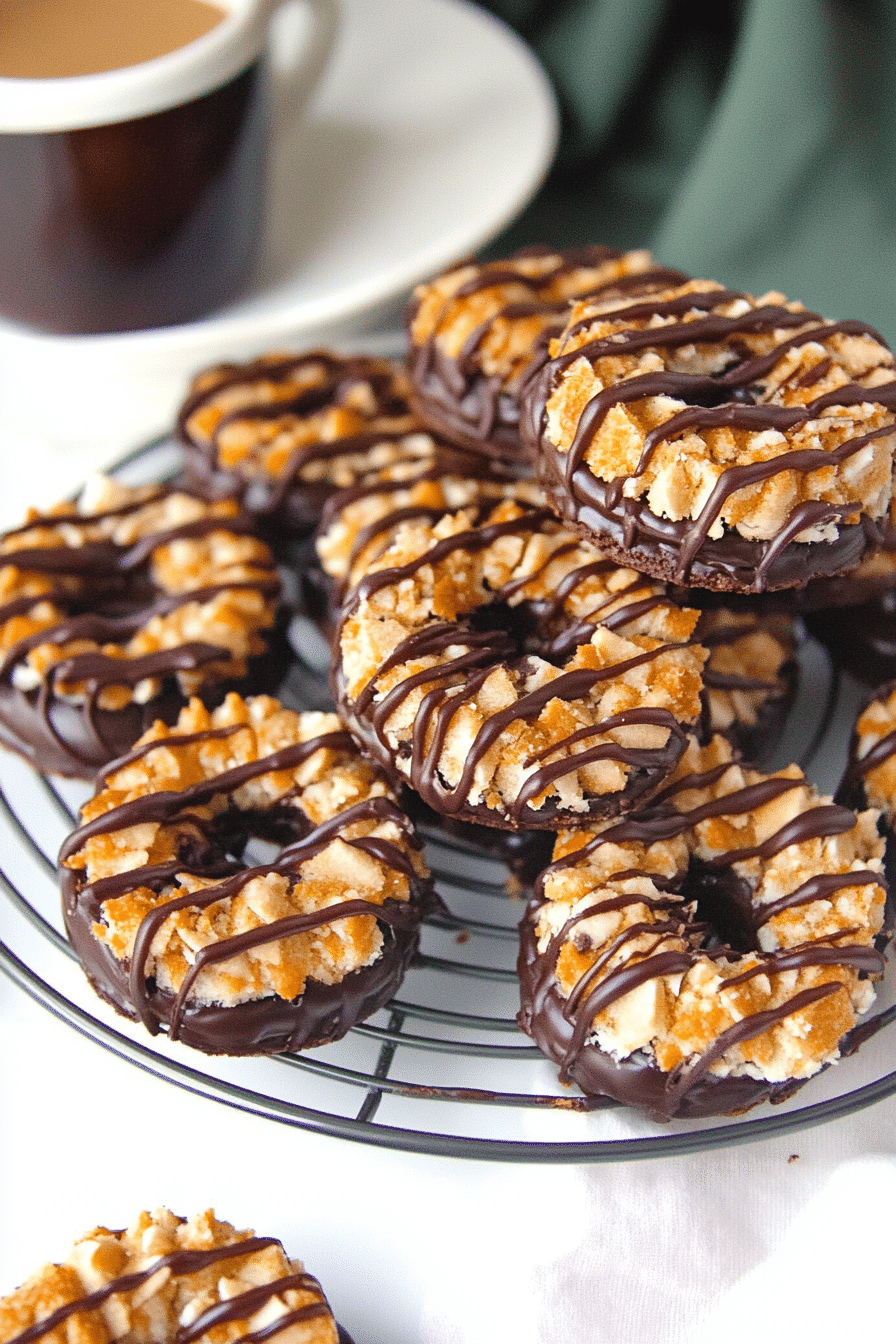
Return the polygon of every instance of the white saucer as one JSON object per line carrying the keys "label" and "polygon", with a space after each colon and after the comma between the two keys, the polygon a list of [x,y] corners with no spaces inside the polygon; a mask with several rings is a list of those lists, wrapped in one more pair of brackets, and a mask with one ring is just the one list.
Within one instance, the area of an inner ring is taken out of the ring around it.
{"label": "white saucer", "polygon": [[[537,188],[552,158],[557,134],[556,106],[548,81],[528,48],[503,24],[463,0],[342,0],[343,21],[332,63],[303,119],[280,136],[273,165],[269,222],[256,281],[243,298],[202,321],[176,327],[108,336],[46,337],[0,321],[0,425],[4,479],[10,475],[10,453],[50,450],[62,469],[48,486],[49,502],[91,465],[167,428],[190,374],[204,364],[286,345],[293,348],[371,323],[385,305],[398,303],[418,280],[480,247],[514,217]],[[289,39],[287,6],[275,35],[274,57]]]}

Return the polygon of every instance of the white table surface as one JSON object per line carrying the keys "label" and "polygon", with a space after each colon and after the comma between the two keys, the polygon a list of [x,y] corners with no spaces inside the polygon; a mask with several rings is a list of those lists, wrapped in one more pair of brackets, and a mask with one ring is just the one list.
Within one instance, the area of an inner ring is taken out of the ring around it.
{"label": "white table surface", "polygon": [[98,1223],[121,1227],[140,1209],[165,1204],[181,1213],[211,1206],[230,1221],[276,1235],[322,1279],[338,1316],[360,1344],[555,1344],[561,1341],[637,1344],[735,1344],[758,1337],[768,1341],[842,1341],[858,1321],[865,1340],[893,1339],[891,1272],[896,1181],[896,1098],[848,1118],[793,1136],[694,1156],[589,1167],[531,1167],[418,1157],[322,1137],[249,1116],[160,1082],[84,1039],[0,979],[0,1147],[2,1288],[7,1291],[45,1260],[63,1255],[74,1236]]}
{"label": "white table surface", "polygon": [[[361,1344],[709,1344],[843,1341],[859,1325],[861,1338],[876,1342],[895,1338],[891,1288],[896,1206],[896,1098],[848,1118],[787,1137],[691,1156],[586,1167],[506,1165],[407,1155],[323,1137],[244,1114],[157,1080],[77,1035],[0,976],[0,1291],[8,1291],[46,1260],[63,1255],[74,1236],[99,1223],[120,1227],[142,1208],[166,1204],[181,1214],[212,1205],[220,1217],[276,1236],[324,1282],[338,1316]],[[112,455],[113,428],[98,423],[95,438],[64,459],[53,446],[5,444],[3,521],[12,523],[29,493],[47,503]]]}

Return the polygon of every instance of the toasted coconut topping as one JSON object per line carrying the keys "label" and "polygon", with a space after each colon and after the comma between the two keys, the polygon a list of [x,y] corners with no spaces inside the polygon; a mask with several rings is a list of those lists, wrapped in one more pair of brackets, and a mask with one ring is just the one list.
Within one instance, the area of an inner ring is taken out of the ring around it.
{"label": "toasted coconut topping", "polygon": [[[332,985],[379,958],[384,941],[378,921],[385,903],[416,904],[408,915],[419,921],[418,885],[427,877],[418,842],[380,771],[358,752],[336,715],[288,710],[269,697],[241,698],[233,693],[211,713],[193,699],[171,729],[158,721],[129,754],[109,768],[95,797],[82,808],[82,824],[63,848],[62,864],[78,876],[81,900],[94,910],[93,934],[117,960],[131,965],[131,984],[139,1001],[147,982],[178,996],[178,1003],[234,1005],[273,995],[293,1001],[309,979]],[[268,837],[278,849],[268,862],[248,864],[239,857],[248,836]]]}
{"label": "toasted coconut topping", "polygon": [[896,686],[884,690],[872,699],[859,716],[856,725],[854,767],[864,782],[865,794],[868,804],[883,811],[891,828],[896,824]]}
{"label": "toasted coconut topping", "polygon": [[562,329],[571,300],[595,292],[623,292],[633,276],[664,283],[683,278],[678,272],[654,268],[650,254],[641,250],[622,253],[611,248],[594,245],[578,249],[527,248],[503,260],[464,263],[417,287],[408,310],[409,364],[413,386],[412,402],[423,416],[454,442],[515,461],[523,455],[518,433],[519,397],[527,378],[546,354],[547,339]]}
{"label": "toasted coconut topping", "polygon": [[356,473],[365,469],[367,454],[378,436],[385,440],[423,428],[407,406],[408,381],[400,364],[361,356],[341,357],[323,349],[298,355],[270,354],[243,364],[221,364],[197,376],[180,415],[180,432],[187,445],[204,455],[213,467],[232,471],[241,478],[315,483],[324,480],[341,487],[350,483]]}
{"label": "toasted coconut topping", "polygon": [[24,525],[0,538],[0,648],[4,675],[23,693],[45,688],[49,695],[114,711],[134,701],[143,705],[159,694],[165,677],[175,678],[186,695],[208,683],[245,676],[249,659],[262,653],[276,618],[280,587],[271,552],[252,532],[248,519],[230,498],[210,502],[183,491],[162,486],[131,488],[101,476],[88,485],[77,504],[62,504],[44,514],[31,511]]}
{"label": "toasted coconut topping", "polygon": [[65,1261],[46,1266],[0,1302],[0,1337],[9,1344],[67,1344],[168,1344],[175,1339],[185,1344],[235,1344],[258,1333],[281,1344],[337,1344],[337,1327],[321,1286],[299,1261],[288,1259],[279,1240],[236,1229],[209,1211],[184,1219],[163,1208],[141,1213],[125,1231],[97,1227],[78,1238]]}
{"label": "toasted coconut topping", "polygon": [[442,515],[434,525],[418,516],[389,529],[388,543],[346,598],[339,637],[337,696],[353,727],[383,761],[412,784],[436,810],[485,818],[498,825],[555,824],[558,816],[586,818],[593,807],[613,810],[668,772],[684,745],[681,724],[693,724],[699,713],[705,651],[691,640],[699,613],[676,606],[661,585],[604,560],[518,492],[508,499],[481,498],[477,506]]}
{"label": "toasted coconut topping", "polygon": [[581,1051],[592,1045],[618,1062],[635,1056],[676,1079],[682,1093],[706,1074],[719,1078],[739,1076],[776,1082],[807,1078],[838,1057],[841,1040],[874,1000],[872,978],[883,973],[883,957],[875,946],[884,917],[883,846],[874,809],[855,814],[817,794],[795,765],[767,776],[740,764],[722,737],[701,748],[693,739],[668,784],[640,814],[599,828],[558,834],[553,863],[542,876],[535,934],[543,973],[558,986],[573,1033],[564,1068],[571,1069]]}
{"label": "toasted coconut topping", "polygon": [[[565,516],[589,526],[587,506],[626,521],[626,529],[642,535],[641,559],[653,571],[685,583],[703,549],[731,534],[770,548],[762,564],[779,567],[769,586],[806,582],[813,569],[785,574],[780,553],[793,543],[831,543],[848,524],[867,523],[877,545],[893,498],[896,405],[896,366],[891,352],[873,330],[858,322],[828,322],[775,292],[756,298],[700,279],[662,289],[583,299],[572,307],[566,328],[551,346],[551,360],[528,389],[523,423],[529,442],[542,453]],[[674,576],[663,550],[671,523],[682,525]],[[729,569],[708,586],[745,586]],[[861,549],[837,557],[841,570],[861,560]]]}

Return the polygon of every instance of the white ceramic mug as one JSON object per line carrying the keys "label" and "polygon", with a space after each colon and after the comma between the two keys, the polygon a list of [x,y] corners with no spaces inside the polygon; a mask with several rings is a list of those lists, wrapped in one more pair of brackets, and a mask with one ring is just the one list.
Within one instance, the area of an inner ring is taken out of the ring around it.
{"label": "white ceramic mug", "polygon": [[203,36],[163,55],[128,67],[63,78],[0,78],[0,315],[39,330],[77,334],[142,329],[189,321],[209,312],[232,296],[251,268],[260,234],[271,121],[298,114],[324,69],[338,26],[337,0],[285,0],[306,10],[305,28],[290,54],[291,65],[272,78],[265,57],[270,18],[283,0],[214,0],[225,16]]}

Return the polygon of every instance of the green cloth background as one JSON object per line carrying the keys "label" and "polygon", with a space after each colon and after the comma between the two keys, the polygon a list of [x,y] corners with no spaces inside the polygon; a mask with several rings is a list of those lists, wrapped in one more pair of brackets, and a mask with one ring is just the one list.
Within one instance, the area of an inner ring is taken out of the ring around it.
{"label": "green cloth background", "polygon": [[553,82],[561,105],[563,128],[559,157],[546,184],[526,212],[490,251],[494,255],[531,241],[568,245],[589,241],[651,248],[658,261],[755,293],[777,288],[831,318],[863,318],[896,345],[896,0],[516,0],[491,0],[485,6],[511,24],[535,49]]}

